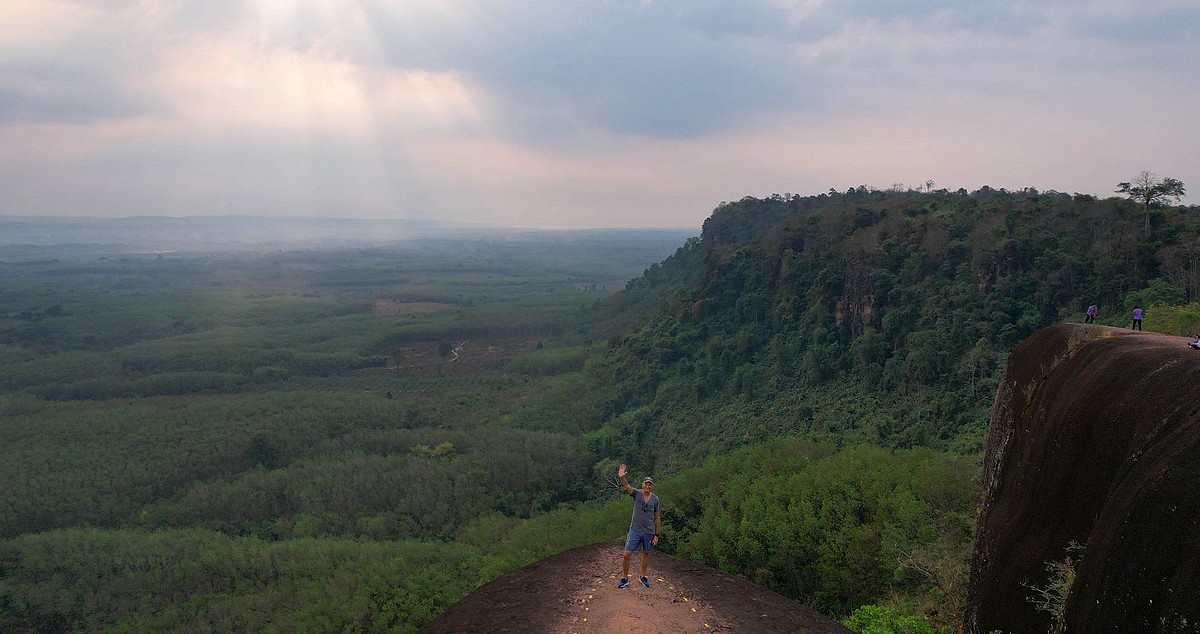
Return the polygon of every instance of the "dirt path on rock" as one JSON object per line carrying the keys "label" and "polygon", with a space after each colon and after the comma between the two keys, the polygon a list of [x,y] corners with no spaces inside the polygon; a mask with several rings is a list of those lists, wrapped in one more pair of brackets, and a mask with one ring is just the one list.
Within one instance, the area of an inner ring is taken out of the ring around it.
{"label": "dirt path on rock", "polygon": [[631,584],[622,590],[617,587],[622,564],[622,550],[615,548],[600,551],[597,557],[580,562],[576,573],[566,585],[576,589],[571,597],[568,613],[550,631],[578,634],[593,633],[626,632],[640,634],[673,634],[689,632],[731,631],[731,624],[718,616],[710,606],[689,594],[683,585],[669,572],[655,573],[653,555],[648,576],[651,586],[646,588],[636,580],[640,567],[640,554],[635,554],[631,563]]}
{"label": "dirt path on rock", "polygon": [[652,554],[649,570],[650,588],[642,587],[636,579],[640,565],[640,554],[635,554],[631,566],[631,586],[618,590],[617,585],[621,571],[622,545],[615,541],[586,546],[548,557],[483,585],[427,625],[423,634],[500,633],[608,634],[616,632],[638,634],[688,634],[714,632],[817,634],[851,634],[844,626],[778,594],[740,578],[688,560],[661,553]]}

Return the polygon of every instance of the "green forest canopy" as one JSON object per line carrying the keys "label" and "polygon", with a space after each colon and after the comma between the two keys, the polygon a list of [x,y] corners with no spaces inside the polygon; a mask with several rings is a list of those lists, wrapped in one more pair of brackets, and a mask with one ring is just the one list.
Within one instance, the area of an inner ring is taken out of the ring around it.
{"label": "green forest canopy", "polygon": [[[1197,325],[1200,239],[1194,207],[1154,207],[1150,234],[1140,231],[1141,209],[1131,201],[1036,191],[880,191],[862,187],[818,196],[751,198],[721,205],[692,240],[612,256],[613,243],[431,249],[418,259],[401,250],[153,257],[28,257],[0,264],[0,429],[6,439],[0,462],[0,626],[7,630],[252,629],[266,618],[282,629],[412,631],[493,576],[572,546],[620,536],[628,509],[609,482],[619,462],[656,476],[664,503],[664,549],[735,572],[840,618],[873,602],[952,628],[958,617],[953,586],[965,573],[986,413],[1008,351],[1029,333],[1100,304],[1100,323],[1124,326],[1133,304],[1149,307],[1146,329],[1182,334]],[[438,342],[511,350],[479,366],[454,365],[437,353]],[[380,300],[445,303],[451,310],[427,315],[387,316],[371,309]],[[613,297],[591,289],[645,270]]]}

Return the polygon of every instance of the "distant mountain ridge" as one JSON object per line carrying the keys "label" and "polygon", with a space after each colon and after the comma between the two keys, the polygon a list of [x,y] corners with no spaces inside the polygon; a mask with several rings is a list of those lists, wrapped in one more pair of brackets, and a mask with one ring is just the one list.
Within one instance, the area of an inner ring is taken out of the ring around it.
{"label": "distant mountain ridge", "polygon": [[136,245],[158,245],[164,249],[200,245],[243,245],[250,244],[370,241],[445,236],[458,231],[478,229],[452,223],[418,220],[373,220],[314,218],[276,218],[249,216],[200,216],[178,217],[152,216],[112,218],[72,217],[0,216],[0,242],[6,245],[111,244]]}
{"label": "distant mountain ridge", "polygon": [[203,249],[208,250],[240,249],[249,246],[326,246],[349,247],[419,239],[501,237],[514,237],[552,233],[570,236],[605,235],[616,233],[634,233],[678,235],[681,242],[689,233],[682,230],[537,230],[423,219],[285,218],[236,215],[171,217],[151,216],[112,218],[82,217],[49,217],[0,215],[0,246],[18,245],[43,246],[78,244],[120,245],[145,250]]}

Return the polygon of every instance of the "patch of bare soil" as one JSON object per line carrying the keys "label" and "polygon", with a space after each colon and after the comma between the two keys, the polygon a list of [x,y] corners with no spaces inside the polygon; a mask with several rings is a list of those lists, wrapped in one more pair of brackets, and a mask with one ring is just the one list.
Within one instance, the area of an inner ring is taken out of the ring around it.
{"label": "patch of bare soil", "polygon": [[395,348],[400,360],[399,365],[391,365],[386,368],[371,368],[372,372],[389,372],[406,375],[424,376],[467,375],[500,367],[515,357],[526,354],[535,349],[539,339],[501,339],[458,341],[451,342],[455,350],[449,357],[443,358],[439,355],[437,342],[421,342]]}
{"label": "patch of bare soil", "polygon": [[786,632],[799,634],[850,633],[844,626],[776,593],[716,569],[662,553],[652,554],[648,576],[651,584],[648,589],[637,582],[641,554],[635,554],[631,563],[631,584],[625,589],[616,588],[621,572],[622,546],[617,543],[600,543],[571,550],[547,558],[484,584],[423,629],[426,634],[530,632],[593,634],[620,632],[644,634],[678,634],[712,632]]}
{"label": "patch of bare soil", "polygon": [[427,315],[445,311],[454,308],[450,304],[427,302],[397,302],[390,300],[376,300],[373,311],[375,314],[396,316],[403,315]]}

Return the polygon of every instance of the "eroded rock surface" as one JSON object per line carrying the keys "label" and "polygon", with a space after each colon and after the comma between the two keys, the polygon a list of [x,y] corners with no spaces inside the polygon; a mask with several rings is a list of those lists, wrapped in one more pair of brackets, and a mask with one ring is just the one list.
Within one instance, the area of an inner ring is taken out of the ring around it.
{"label": "eroded rock surface", "polygon": [[1185,338],[1096,326],[1065,324],[1038,331],[1012,352],[991,416],[983,477],[983,501],[979,518],[966,617],[967,633],[1050,631],[1051,615],[1034,608],[1027,585],[1047,585],[1046,562],[1064,559],[1071,541],[1085,545],[1064,611],[1064,632],[1200,632],[1200,351],[1187,349]]}
{"label": "eroded rock surface", "polygon": [[694,562],[661,553],[652,555],[650,570],[651,585],[648,589],[635,582],[623,590],[616,587],[621,567],[622,546],[615,542],[581,547],[543,559],[484,584],[434,620],[422,632],[428,634],[519,632],[523,634],[545,633],[608,634],[615,632],[634,632],[644,634],[683,634],[716,632],[818,634],[852,634],[846,627],[778,594],[740,578]]}

